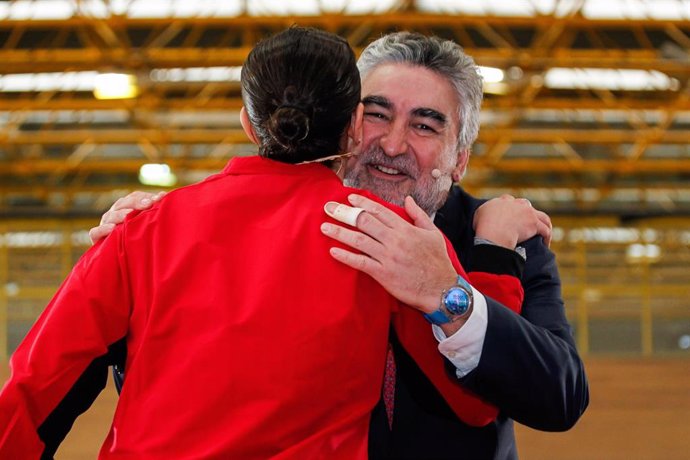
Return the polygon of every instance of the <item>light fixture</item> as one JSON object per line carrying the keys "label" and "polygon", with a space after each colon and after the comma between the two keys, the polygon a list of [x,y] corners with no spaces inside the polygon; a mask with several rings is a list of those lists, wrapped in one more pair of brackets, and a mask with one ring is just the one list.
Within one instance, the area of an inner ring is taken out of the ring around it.
{"label": "light fixture", "polygon": [[626,252],[626,259],[630,264],[651,263],[657,262],[661,256],[661,251],[658,245],[649,243],[645,244],[636,243],[628,245]]}
{"label": "light fixture", "polygon": [[503,70],[498,68],[493,67],[479,66],[479,72],[482,77],[484,82],[493,83],[500,82],[504,80],[505,75]]}
{"label": "light fixture", "polygon": [[483,89],[484,93],[502,95],[507,94],[509,90],[509,86],[505,81],[505,72],[501,69],[492,67],[480,66],[478,69],[483,81]]}
{"label": "light fixture", "polygon": [[585,68],[551,68],[546,73],[544,82],[546,87],[556,89],[591,89],[637,91],[678,91],[679,83],[677,79],[672,78],[661,72],[652,70],[632,69],[607,69]]}
{"label": "light fixture", "polygon": [[[372,14],[390,11],[396,4],[395,0],[382,0],[375,2],[364,0],[332,0],[328,2],[310,2],[302,0],[261,0],[253,2],[245,2],[222,0],[79,0],[14,0],[0,2],[0,20],[32,20],[65,19],[81,15],[93,18],[107,18],[114,15],[132,18],[175,18],[234,17],[245,14],[252,16],[279,15],[317,15],[321,12],[353,14]],[[587,19],[638,19],[677,20],[690,18],[690,0],[540,0],[499,1],[491,0],[418,0],[415,7],[423,13],[460,14],[478,16],[497,16],[530,17],[552,14],[556,17],[568,17],[576,13]]]}
{"label": "light fixture", "polygon": [[142,165],[139,172],[139,181],[145,185],[169,187],[175,185],[177,181],[177,177],[172,171],[169,165],[165,164],[151,164]]}
{"label": "light fixture", "polygon": [[690,350],[690,334],[684,334],[679,337],[678,344],[679,348],[683,350]]}
{"label": "light fixture", "polygon": [[136,97],[139,94],[136,77],[134,75],[118,73],[101,73],[95,77],[94,96],[98,99],[104,100],[109,99],[127,99]]}
{"label": "light fixture", "polygon": [[240,82],[242,66],[217,66],[215,67],[172,68],[168,69],[155,69],[151,70],[150,75],[151,80],[155,82]]}
{"label": "light fixture", "polygon": [[15,282],[9,282],[4,285],[5,293],[8,297],[14,297],[18,295],[20,291],[20,289],[19,285]]}
{"label": "light fixture", "polygon": [[31,92],[54,91],[76,92],[85,91],[93,91],[98,73],[95,71],[80,71],[78,72],[58,72],[36,73],[28,73],[0,75],[0,92]]}

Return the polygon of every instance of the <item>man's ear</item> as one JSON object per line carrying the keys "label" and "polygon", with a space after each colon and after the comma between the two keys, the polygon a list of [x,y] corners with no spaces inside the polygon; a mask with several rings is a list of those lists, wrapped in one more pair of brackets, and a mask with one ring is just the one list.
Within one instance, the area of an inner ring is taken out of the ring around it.
{"label": "man's ear", "polygon": [[467,167],[470,155],[470,149],[461,150],[458,154],[456,165],[451,174],[452,178],[454,182],[459,182],[465,174]]}
{"label": "man's ear", "polygon": [[240,112],[240,119],[241,125],[244,131],[250,140],[255,144],[259,145],[256,135],[252,126],[247,112],[243,105]]}
{"label": "man's ear", "polygon": [[362,142],[363,130],[363,113],[364,107],[361,101],[357,106],[356,110],[353,112],[350,125],[347,132],[348,136],[352,141],[354,146],[358,146]]}

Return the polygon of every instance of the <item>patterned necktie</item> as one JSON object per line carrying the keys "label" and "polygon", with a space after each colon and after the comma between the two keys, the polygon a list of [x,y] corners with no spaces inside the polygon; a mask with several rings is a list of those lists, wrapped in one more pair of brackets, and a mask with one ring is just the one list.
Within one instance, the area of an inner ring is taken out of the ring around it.
{"label": "patterned necktie", "polygon": [[386,361],[383,386],[383,396],[389,427],[392,430],[394,402],[395,392],[396,368],[395,361],[391,345],[389,343]]}

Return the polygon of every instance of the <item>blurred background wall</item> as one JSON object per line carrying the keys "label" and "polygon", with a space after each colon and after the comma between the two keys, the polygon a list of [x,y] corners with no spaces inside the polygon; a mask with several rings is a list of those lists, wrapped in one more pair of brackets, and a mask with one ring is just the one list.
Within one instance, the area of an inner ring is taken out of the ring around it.
{"label": "blurred background wall", "polygon": [[[0,365],[0,382],[7,377],[7,359],[88,244],[87,231],[115,199],[133,190],[169,189],[194,182],[222,168],[229,158],[254,152],[239,126],[239,69],[250,48],[261,38],[293,24],[323,28],[346,37],[358,52],[372,40],[389,31],[412,30],[456,40],[475,58],[486,81],[481,131],[463,186],[476,196],[491,197],[506,193],[524,197],[552,216],[555,226],[553,248],[560,266],[567,312],[591,379],[592,405],[578,426],[567,434],[546,434],[519,427],[519,443],[522,459],[690,458],[690,188],[690,1],[681,0],[527,0],[504,2],[450,0],[308,1],[21,0],[0,2]],[[116,396],[110,387],[61,450],[59,458],[93,458],[108,426]]]}

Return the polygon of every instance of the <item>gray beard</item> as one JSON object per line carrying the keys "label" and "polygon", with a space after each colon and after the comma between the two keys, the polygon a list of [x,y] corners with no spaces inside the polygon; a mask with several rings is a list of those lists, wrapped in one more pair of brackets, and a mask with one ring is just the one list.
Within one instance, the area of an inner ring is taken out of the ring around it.
{"label": "gray beard", "polygon": [[[387,156],[378,149],[371,149],[370,151],[364,152],[357,158],[357,163],[345,173],[344,182],[346,186],[368,190],[387,202],[400,206],[404,206],[404,197],[409,194],[421,208],[431,217],[446,201],[452,184],[451,174],[444,174],[438,179],[433,178],[430,174],[421,174],[414,158],[410,155],[400,155],[392,158]],[[369,164],[377,164],[398,170],[407,175],[414,183],[411,190],[401,190],[402,184],[371,176],[366,169]]]}

